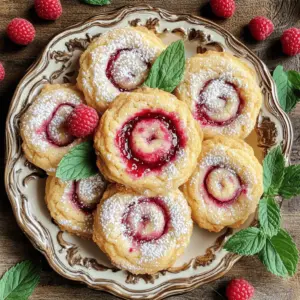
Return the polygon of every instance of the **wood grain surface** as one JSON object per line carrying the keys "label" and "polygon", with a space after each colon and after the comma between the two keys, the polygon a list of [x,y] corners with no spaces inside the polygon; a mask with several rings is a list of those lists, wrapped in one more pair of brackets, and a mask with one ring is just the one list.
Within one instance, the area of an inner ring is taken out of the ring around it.
{"label": "wood grain surface", "polygon": [[[3,177],[5,160],[4,156],[5,140],[5,120],[7,112],[15,87],[25,73],[27,68],[33,63],[51,37],[55,35],[67,27],[97,14],[126,5],[138,5],[146,2],[150,5],[167,9],[179,13],[189,13],[202,16],[213,20],[231,32],[249,47],[273,70],[276,65],[283,64],[285,68],[300,71],[300,56],[289,58],[282,54],[279,39],[283,30],[293,26],[300,28],[300,0],[236,0],[237,8],[235,15],[230,20],[220,20],[212,15],[207,0],[111,0],[112,4],[105,7],[93,7],[85,5],[76,0],[62,0],[63,14],[61,18],[54,22],[43,21],[36,16],[33,7],[33,0],[0,0],[0,61],[4,62],[7,74],[4,82],[0,83],[1,127],[1,172],[0,229],[0,274],[19,261],[27,259],[42,263],[42,270],[41,281],[31,298],[38,300],[45,299],[49,300],[64,299],[100,299],[111,300],[117,298],[106,293],[91,290],[82,285],[63,278],[57,274],[51,269],[43,256],[33,247],[17,225],[4,189]],[[169,297],[174,300],[187,299],[226,299],[219,294],[224,294],[225,286],[230,279],[236,277],[244,277],[252,283],[257,291],[254,299],[265,300],[300,300],[300,272],[292,279],[280,279],[268,273],[256,258],[251,257],[241,259],[227,275],[213,283],[206,285],[186,294]],[[15,17],[23,17],[29,19],[34,25],[37,31],[35,41],[27,47],[20,47],[13,44],[8,40],[5,34],[5,29],[9,21]],[[283,204],[283,225],[291,234],[300,248],[300,198],[296,198]],[[258,15],[264,15],[273,20],[276,30],[267,41],[258,43],[249,36],[246,26],[251,18]],[[300,104],[290,115],[294,128],[294,145],[291,157],[292,163],[300,163]]]}

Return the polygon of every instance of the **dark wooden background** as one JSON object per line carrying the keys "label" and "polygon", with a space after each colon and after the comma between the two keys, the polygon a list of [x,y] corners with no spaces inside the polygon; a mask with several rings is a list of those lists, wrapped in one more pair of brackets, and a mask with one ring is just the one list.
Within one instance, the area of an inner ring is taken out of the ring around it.
{"label": "dark wooden background", "polygon": [[[40,283],[31,298],[38,300],[45,299],[49,300],[64,299],[102,299],[111,300],[116,298],[108,294],[88,289],[84,286],[63,278],[54,272],[49,266],[44,258],[30,243],[18,227],[14,218],[11,207],[5,192],[3,178],[5,160],[4,156],[5,140],[5,119],[12,96],[16,86],[25,73],[26,69],[33,63],[49,40],[53,36],[67,27],[97,14],[126,5],[137,5],[147,3],[153,6],[165,8],[175,12],[183,12],[203,16],[215,21],[230,31],[258,54],[272,71],[277,64],[283,64],[285,68],[300,71],[300,56],[289,58],[282,54],[279,39],[283,30],[293,26],[300,27],[300,0],[236,0],[237,8],[235,15],[230,20],[221,20],[214,17],[211,12],[207,0],[150,0],[146,1],[138,0],[111,0],[112,4],[105,7],[93,7],[85,5],[76,0],[62,0],[63,14],[61,18],[54,22],[43,21],[36,16],[33,7],[33,0],[0,0],[0,61],[4,62],[7,74],[5,79],[0,85],[1,154],[0,213],[0,274],[19,261],[26,259],[30,259],[36,262],[40,261],[43,269]],[[186,294],[169,298],[174,300],[187,299],[224,299],[218,293],[222,294],[228,281],[234,277],[244,277],[252,283],[256,290],[255,299],[264,300],[300,300],[300,272],[293,278],[284,280],[271,275],[266,271],[257,258],[250,257],[241,259],[225,277]],[[9,21],[16,17],[23,17],[29,19],[34,25],[37,32],[35,41],[27,47],[20,47],[11,43],[5,35],[5,30]],[[251,39],[247,31],[246,26],[250,19],[258,15],[264,15],[272,19],[276,29],[272,36],[267,41],[258,43]],[[282,209],[284,227],[289,231],[300,248],[300,198],[296,198],[288,202],[285,202]],[[300,163],[300,104],[290,115],[294,128],[294,145],[291,157],[292,163]]]}

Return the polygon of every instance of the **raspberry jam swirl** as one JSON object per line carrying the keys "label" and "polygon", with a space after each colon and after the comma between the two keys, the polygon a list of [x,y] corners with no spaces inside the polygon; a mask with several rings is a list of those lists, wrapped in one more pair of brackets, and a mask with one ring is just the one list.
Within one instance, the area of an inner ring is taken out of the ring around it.
{"label": "raspberry jam swirl", "polygon": [[110,56],[106,69],[106,76],[117,89],[122,92],[125,91],[129,91],[134,89],[141,85],[146,79],[148,75],[150,68],[150,63],[146,62],[141,52],[137,49],[120,49]]}
{"label": "raspberry jam swirl", "polygon": [[218,205],[221,206],[227,205],[233,203],[240,196],[244,189],[243,184],[240,177],[236,173],[235,171],[231,169],[224,166],[214,166],[209,169],[206,174],[204,178],[204,189],[207,194],[208,198]]}
{"label": "raspberry jam swirl", "polygon": [[49,142],[54,145],[58,147],[63,147],[67,146],[72,143],[75,139],[75,137],[74,137],[68,133],[66,126],[66,120],[73,110],[75,106],[72,104],[67,103],[63,103],[58,106],[53,112],[50,118],[46,123],[45,129],[46,131],[46,136]]}
{"label": "raspberry jam swirl", "polygon": [[126,122],[118,132],[116,138],[116,144],[120,151],[123,159],[127,165],[127,172],[134,176],[139,177],[148,172],[159,172],[167,164],[175,160],[180,149],[185,147],[187,138],[179,119],[175,113],[168,113],[161,110],[150,110],[146,109],[136,114]]}
{"label": "raspberry jam swirl", "polygon": [[242,111],[243,103],[242,99],[236,86],[230,82],[219,79],[215,79],[207,82],[204,86],[199,95],[198,102],[196,103],[196,107],[195,118],[199,120],[202,125],[225,126],[230,124],[239,116]]}
{"label": "raspberry jam swirl", "polygon": [[153,198],[145,198],[141,199],[137,202],[130,204],[127,209],[122,218],[122,222],[125,226],[125,234],[133,239],[134,242],[139,243],[147,242],[160,239],[163,235],[167,233],[170,224],[170,218],[168,210],[164,203],[160,198]]}
{"label": "raspberry jam swirl", "polygon": [[74,181],[71,195],[71,199],[74,204],[82,211],[88,214],[92,213],[95,209],[101,198],[106,186],[104,179],[98,174],[92,177],[86,179],[82,179],[78,181]]}

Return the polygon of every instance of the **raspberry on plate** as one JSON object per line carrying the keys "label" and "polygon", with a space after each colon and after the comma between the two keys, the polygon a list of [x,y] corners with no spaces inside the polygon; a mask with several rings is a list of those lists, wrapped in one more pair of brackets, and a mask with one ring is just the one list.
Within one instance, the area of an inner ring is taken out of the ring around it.
{"label": "raspberry on plate", "polygon": [[99,120],[99,117],[97,111],[93,108],[83,104],[80,104],[74,109],[68,118],[67,121],[68,132],[72,135],[76,137],[81,138],[85,137],[93,133],[98,124]]}
{"label": "raspberry on plate", "polygon": [[249,282],[244,279],[234,279],[232,280],[231,280],[227,287],[226,291],[226,295],[228,299],[229,300],[251,300],[254,294],[254,288]]}
{"label": "raspberry on plate", "polygon": [[3,65],[0,61],[0,82],[4,80],[5,76],[5,70]]}
{"label": "raspberry on plate", "polygon": [[260,41],[264,40],[269,36],[271,35],[274,30],[274,26],[272,22],[272,21],[265,17],[261,16],[257,16],[250,21],[249,25],[249,29],[251,34],[255,40]]}
{"label": "raspberry on plate", "polygon": [[11,41],[12,41],[17,44],[22,45],[27,45],[33,41],[35,37],[35,29],[33,25],[28,21],[22,18],[15,18],[8,24],[7,29],[7,34]]}
{"label": "raspberry on plate", "polygon": [[282,47],[284,53],[290,56],[292,56],[296,55],[300,53],[300,29],[293,27],[295,28],[290,28],[285,31],[281,37],[281,41]]}
{"label": "raspberry on plate", "polygon": [[211,0],[210,3],[211,7],[213,12],[216,16],[224,18],[228,18],[232,16],[234,14],[235,10],[235,1],[233,0]]}
{"label": "raspberry on plate", "polygon": [[34,3],[36,12],[39,17],[46,20],[55,20],[59,18],[61,16],[62,12],[62,6],[60,0],[35,0]]}

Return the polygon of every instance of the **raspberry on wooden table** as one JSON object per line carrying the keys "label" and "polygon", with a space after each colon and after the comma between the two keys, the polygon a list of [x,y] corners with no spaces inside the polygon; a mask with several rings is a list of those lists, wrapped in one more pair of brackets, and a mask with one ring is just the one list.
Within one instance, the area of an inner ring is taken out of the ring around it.
{"label": "raspberry on wooden table", "polygon": [[20,18],[15,18],[8,24],[7,29],[7,34],[11,41],[12,41],[17,44],[22,45],[27,45],[33,41],[35,37],[35,29],[33,25],[28,21],[24,19]]}
{"label": "raspberry on wooden table", "polygon": [[281,37],[281,41],[282,47],[284,53],[290,56],[292,56],[296,55],[300,53],[300,29],[296,28],[290,28],[285,31]]}
{"label": "raspberry on wooden table", "polygon": [[50,20],[55,20],[59,18],[61,16],[62,12],[62,6],[60,0],[35,0],[34,3],[36,12],[39,17],[43,19]]}
{"label": "raspberry on wooden table", "polygon": [[213,12],[216,16],[224,18],[228,18],[232,16],[234,14],[235,10],[235,1],[233,0],[211,0],[210,3],[211,7]]}
{"label": "raspberry on wooden table", "polygon": [[0,82],[4,80],[5,76],[5,70],[3,65],[0,61]]}
{"label": "raspberry on wooden table", "polygon": [[250,21],[249,25],[249,29],[251,33],[251,34],[255,40],[260,41],[264,40],[269,36],[271,35],[274,30],[274,26],[272,22],[272,21],[265,17],[261,16],[257,16]]}
{"label": "raspberry on wooden table", "polygon": [[228,299],[229,300],[251,300],[254,294],[254,288],[249,282],[244,279],[234,279],[232,280],[231,280],[227,287],[226,291],[226,295]]}
{"label": "raspberry on wooden table", "polygon": [[68,118],[67,121],[68,132],[72,135],[76,137],[81,138],[85,137],[93,133],[98,124],[99,120],[99,117],[97,111],[93,108],[83,104],[80,104],[74,109]]}

